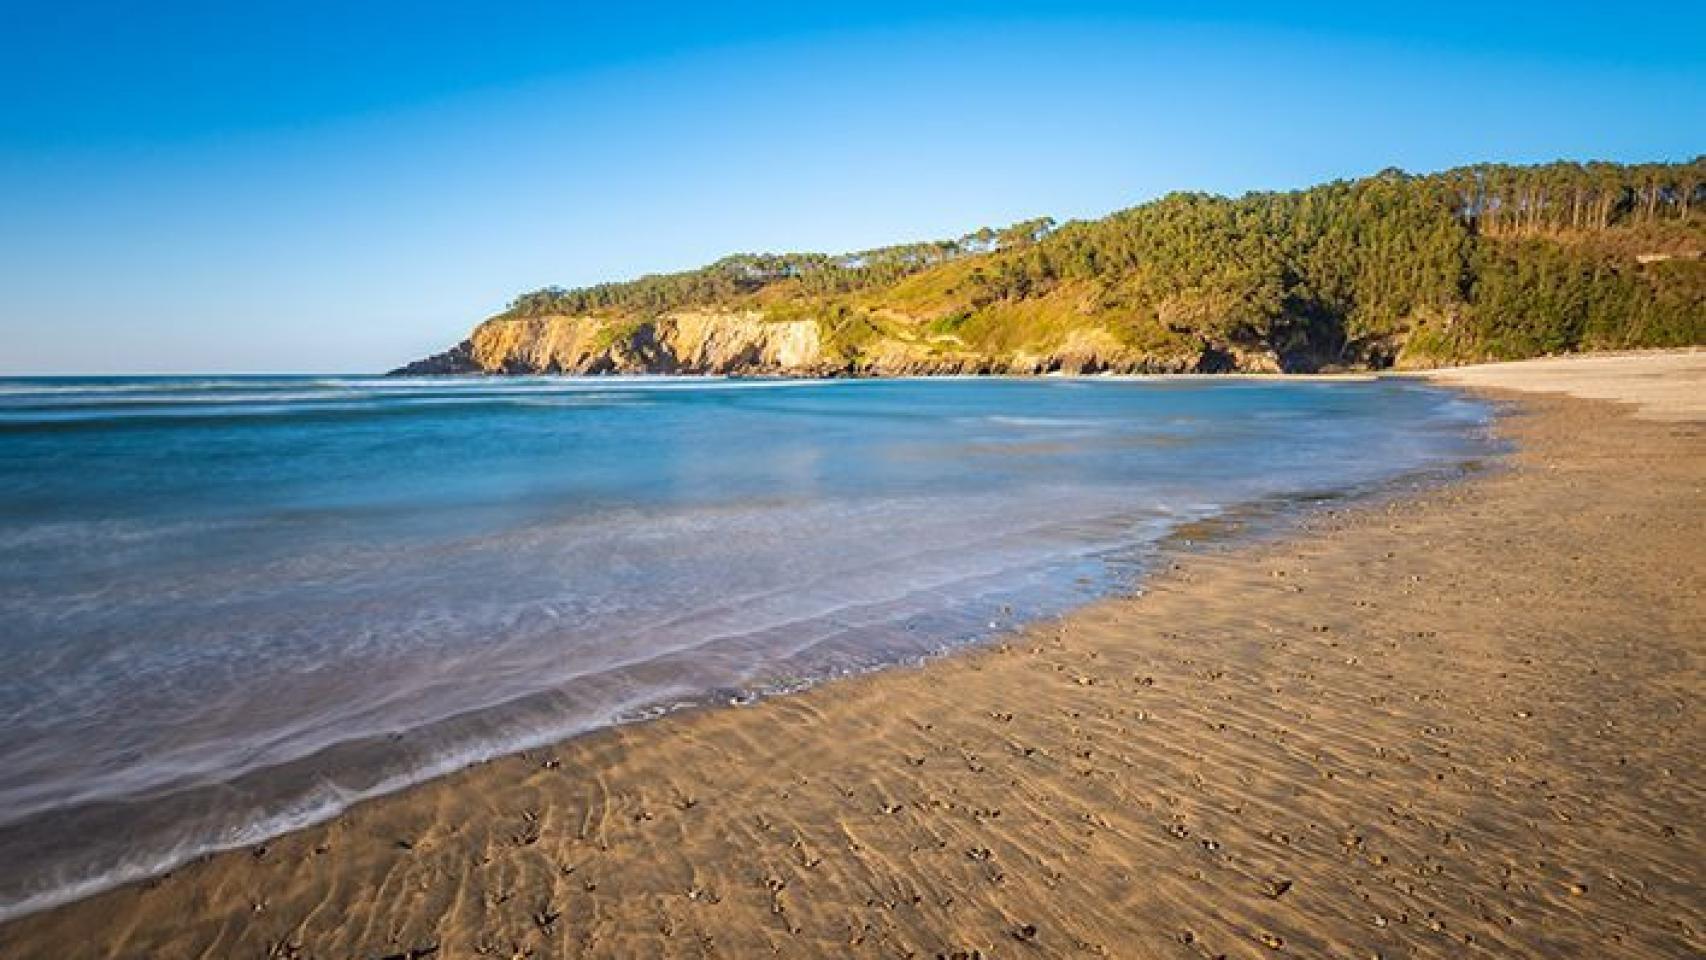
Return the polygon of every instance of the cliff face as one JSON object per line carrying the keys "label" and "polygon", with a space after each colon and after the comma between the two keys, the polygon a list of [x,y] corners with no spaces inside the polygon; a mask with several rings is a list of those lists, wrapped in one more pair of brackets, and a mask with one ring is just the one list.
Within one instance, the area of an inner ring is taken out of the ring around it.
{"label": "cliff face", "polygon": [[818,327],[814,321],[766,321],[753,311],[728,313],[681,311],[652,321],[636,322],[581,316],[553,316],[493,319],[480,324],[466,341],[443,353],[412,363],[394,372],[400,374],[483,373],[707,373],[790,374],[828,373]]}
{"label": "cliff face", "polygon": [[1162,352],[1134,350],[1103,330],[1077,330],[1050,347],[1034,345],[994,355],[969,349],[952,337],[878,337],[851,352],[828,341],[817,319],[767,320],[759,312],[678,311],[650,321],[623,321],[584,316],[501,317],[479,324],[469,338],[449,350],[394,370],[397,375],[455,374],[626,373],[808,376],[1089,373],[1279,372],[1283,365],[1273,352],[1204,344]]}

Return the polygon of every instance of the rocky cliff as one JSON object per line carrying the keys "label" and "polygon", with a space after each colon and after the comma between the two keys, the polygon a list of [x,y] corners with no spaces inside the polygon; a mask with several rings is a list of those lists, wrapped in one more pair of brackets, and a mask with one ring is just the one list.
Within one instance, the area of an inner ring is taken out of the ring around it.
{"label": "rocky cliff", "polygon": [[397,375],[458,374],[621,373],[834,376],[1084,373],[1280,372],[1283,364],[1273,352],[1206,343],[1158,352],[1133,349],[1106,331],[1081,328],[1048,345],[1030,344],[997,354],[970,349],[952,336],[914,337],[893,334],[870,338],[853,351],[836,342],[817,319],[768,320],[758,311],[679,311],[648,321],[612,320],[589,316],[498,317],[479,324],[468,339],[446,351],[392,371]]}
{"label": "rocky cliff", "polygon": [[815,321],[767,321],[755,312],[709,312],[681,311],[650,321],[611,320],[588,316],[551,316],[491,319],[479,325],[467,340],[443,353],[412,363],[394,372],[400,374],[487,373],[699,373],[810,374],[831,372]]}

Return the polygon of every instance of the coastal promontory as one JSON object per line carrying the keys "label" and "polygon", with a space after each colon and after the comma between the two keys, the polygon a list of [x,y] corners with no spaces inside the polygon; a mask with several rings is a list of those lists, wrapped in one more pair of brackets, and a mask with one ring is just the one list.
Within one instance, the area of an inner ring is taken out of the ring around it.
{"label": "coastal promontory", "polygon": [[841,254],[741,254],[699,269],[574,289],[550,287],[522,295],[449,350],[400,367],[396,374],[685,373],[804,376],[955,374],[1305,372],[1429,367],[1594,350],[1698,345],[1706,338],[1706,158],[1672,164],[1557,163],[1539,166],[1476,165],[1419,177],[1396,170],[1296,191],[1227,197],[1181,192],[1096,220],[1058,224],[1046,217],[948,239]]}

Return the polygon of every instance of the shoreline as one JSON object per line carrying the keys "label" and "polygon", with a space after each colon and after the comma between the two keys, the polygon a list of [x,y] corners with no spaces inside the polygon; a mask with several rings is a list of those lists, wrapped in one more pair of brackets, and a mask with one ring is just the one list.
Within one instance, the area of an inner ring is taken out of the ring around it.
{"label": "shoreline", "polygon": [[[1699,481],[1700,435],[1696,425],[1635,423],[1609,404],[1517,397],[1498,429],[1519,441],[1510,468],[1390,501],[1308,517],[1277,540],[1176,557],[1137,596],[1107,600],[1021,630],[1005,643],[835,682],[745,708],[688,711],[492,761],[367,802],[264,847],[220,853],[178,871],[0,925],[0,955],[105,956],[87,941],[109,940],[110,953],[289,956],[663,953],[666,941],[681,956],[855,952],[864,956],[1038,950],[1047,955],[1330,953],[1355,943],[1347,932],[1424,955],[1464,946],[1457,929],[1463,906],[1442,895],[1433,912],[1351,923],[1343,900],[1362,885],[1355,870],[1279,868],[1294,841],[1327,828],[1331,806],[1312,786],[1349,779],[1400,780],[1391,751],[1423,752],[1417,744],[1379,743],[1373,754],[1349,705],[1328,736],[1314,736],[1311,759],[1275,732],[1319,723],[1321,691],[1297,693],[1330,668],[1343,634],[1365,660],[1408,656],[1362,635],[1361,611],[1403,602],[1378,591],[1349,606],[1337,603],[1369,568],[1405,560],[1460,580],[1466,572],[1446,556],[1427,559],[1397,538],[1383,557],[1368,542],[1394,517],[1436,539],[1452,531],[1465,536],[1462,505],[1507,488],[1544,502],[1546,475],[1535,458],[1558,457],[1548,470],[1616,472],[1597,457],[1578,463],[1554,450],[1590,426],[1653,457],[1668,430],[1690,458],[1667,491]],[[1288,840],[1238,836],[1246,798],[1289,794],[1315,807],[1311,828],[1274,831]],[[1697,851],[1699,751],[1676,749],[1684,790],[1670,839]],[[1684,587],[1677,625],[1701,625],[1698,547],[1668,540]],[[1401,834],[1403,818],[1390,812],[1418,801],[1388,787],[1356,798],[1355,810],[1398,819],[1367,833]],[[1296,561],[1331,547],[1368,553],[1324,581]],[[1497,953],[1546,952],[1537,944],[1491,930],[1464,930]],[[1420,866],[1491,866],[1444,841]],[[1700,692],[1698,646],[1673,635],[1686,684]],[[1698,949],[1703,925],[1695,904],[1671,943]],[[1609,953],[1638,953],[1603,940],[1580,941],[1599,926],[1588,923],[1552,944],[1593,943]],[[1232,732],[1264,748],[1241,744],[1224,766],[1206,761]],[[1588,906],[1600,885],[1571,880],[1565,906]],[[1432,597],[1433,620],[1465,616],[1450,597]],[[1427,595],[1426,578],[1392,581],[1396,595]],[[1228,676],[1247,681],[1232,702],[1215,690]],[[1308,899],[1328,920],[1307,921],[1293,908]],[[1435,712],[1433,695],[1418,696],[1420,715]],[[1235,889],[1216,886],[1226,872],[1244,878]],[[1180,657],[1184,639],[1209,653]],[[1239,676],[1271,664],[1274,678]],[[1680,732],[1700,732],[1692,711]]]}
{"label": "shoreline", "polygon": [[[199,858],[256,845],[329,820],[354,805],[400,792],[480,763],[556,744],[603,728],[647,721],[685,710],[748,704],[758,699],[795,693],[835,680],[896,667],[916,666],[986,644],[1022,625],[1055,618],[1095,600],[1132,593],[1167,552],[1191,549],[1192,540],[1248,541],[1276,536],[1310,512],[1414,493],[1418,487],[1454,480],[1499,453],[1486,434],[1492,408],[1485,404],[1464,404],[1453,391],[1426,388],[1433,404],[1457,410],[1449,432],[1457,453],[1424,463],[1381,477],[1326,475],[1228,500],[1207,496],[1208,507],[1185,501],[1183,509],[1156,513],[1150,525],[1175,532],[1128,532],[1120,542],[1057,564],[1078,566],[1073,586],[1049,603],[982,604],[983,610],[960,617],[956,628],[913,643],[915,620],[867,648],[867,656],[817,669],[763,669],[722,682],[654,691],[628,687],[619,704],[601,715],[577,715],[566,710],[559,688],[539,691],[401,729],[368,730],[300,756],[271,764],[207,766],[202,778],[138,799],[93,800],[33,817],[21,813],[0,828],[0,848],[7,851],[14,872],[0,886],[0,923],[164,874]],[[1387,463],[1364,450],[1347,458],[1369,464]],[[1392,393],[1421,394],[1421,385],[1399,384]],[[1335,391],[1309,390],[1287,395],[1327,397]],[[1368,378],[1357,378],[1337,392],[1361,388]],[[1031,536],[1055,536],[1054,527],[1038,527]],[[1049,520],[1060,521],[1062,511],[1048,507]],[[1394,422],[1391,431],[1403,435],[1406,425]],[[939,597],[938,609],[954,609]]]}
{"label": "shoreline", "polygon": [[[126,865],[110,873],[68,883],[23,902],[0,906],[0,925],[152,880],[211,857],[252,848],[332,821],[358,806],[398,795],[473,768],[534,752],[552,750],[600,732],[703,711],[746,707],[772,698],[798,695],[824,686],[893,670],[913,670],[988,647],[1041,625],[1055,622],[1093,604],[1141,595],[1149,575],[1200,550],[1221,551],[1269,543],[1285,538],[1316,514],[1370,508],[1437,489],[1496,467],[1504,451],[1490,436],[1495,415],[1490,404],[1488,419],[1473,431],[1488,449],[1470,458],[1416,468],[1386,478],[1323,491],[1302,489],[1241,502],[1209,516],[1180,520],[1170,532],[1143,546],[1142,572],[1115,588],[1061,612],[1009,623],[926,652],[829,673],[634,702],[625,712],[603,720],[533,732],[521,740],[440,757],[417,770],[395,773],[369,788],[339,787],[337,798],[263,817],[237,829],[238,835],[212,846],[185,846],[159,862]],[[343,742],[282,766],[289,768],[350,771],[350,762],[327,759],[366,750],[383,739],[377,736]],[[278,767],[244,770],[226,780],[208,784],[207,791],[241,797],[260,791],[279,771]],[[526,697],[484,712],[519,713]],[[114,814],[138,811],[120,802],[108,808]],[[1306,378],[1367,381],[1371,377]],[[440,723],[452,725],[469,718],[454,717]],[[1274,380],[1269,375],[1249,375],[1248,379]],[[1161,375],[1192,380],[1196,375]]]}

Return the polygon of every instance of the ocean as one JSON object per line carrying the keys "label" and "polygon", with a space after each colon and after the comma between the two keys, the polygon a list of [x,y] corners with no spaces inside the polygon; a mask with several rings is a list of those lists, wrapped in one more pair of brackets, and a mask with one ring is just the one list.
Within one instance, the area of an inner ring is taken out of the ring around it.
{"label": "ocean", "polygon": [[1097,378],[794,381],[699,378],[230,377],[0,379],[0,864],[0,918],[15,916],[324,818],[355,802],[488,758],[692,704],[736,703],[832,677],[939,654],[1140,584],[1168,538],[1197,520],[1291,516],[1308,506],[1451,476],[1492,453],[1486,404],[1414,381]]}

